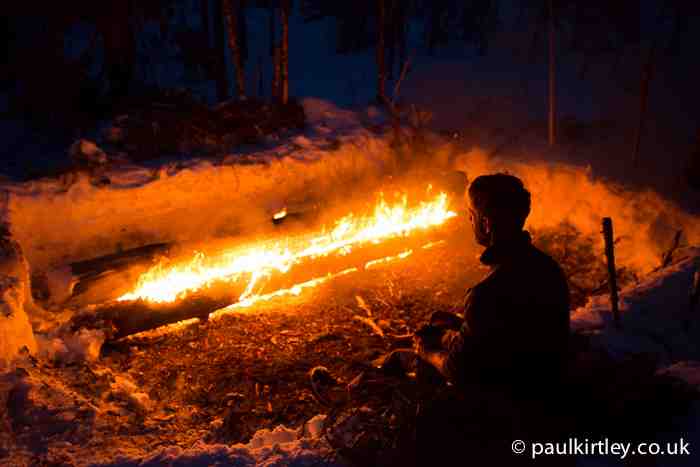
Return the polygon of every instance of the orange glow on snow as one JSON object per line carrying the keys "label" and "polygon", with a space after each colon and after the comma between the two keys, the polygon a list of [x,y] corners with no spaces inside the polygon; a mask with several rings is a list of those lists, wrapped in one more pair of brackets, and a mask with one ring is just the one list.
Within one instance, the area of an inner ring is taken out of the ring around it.
{"label": "orange glow on snow", "polygon": [[[246,307],[260,301],[282,296],[299,295],[303,289],[315,287],[331,278],[357,271],[357,268],[349,268],[337,273],[332,273],[263,295],[257,290],[262,279],[278,273],[284,274],[300,262],[333,254],[345,255],[359,245],[376,244],[389,239],[408,236],[414,232],[439,226],[457,214],[449,209],[447,194],[441,193],[429,200],[410,206],[406,194],[397,203],[389,204],[381,196],[371,215],[361,216],[350,214],[337,221],[332,229],[315,234],[293,236],[277,242],[262,242],[234,248],[209,256],[200,252],[188,260],[174,263],[161,262],[140,276],[134,289],[120,297],[120,301],[140,299],[156,303],[171,302],[181,299],[214,283],[222,281],[231,282],[243,280],[246,286],[238,301],[229,308]],[[413,253],[411,249],[396,255],[369,261],[363,267],[368,269],[378,264],[403,259]]]}

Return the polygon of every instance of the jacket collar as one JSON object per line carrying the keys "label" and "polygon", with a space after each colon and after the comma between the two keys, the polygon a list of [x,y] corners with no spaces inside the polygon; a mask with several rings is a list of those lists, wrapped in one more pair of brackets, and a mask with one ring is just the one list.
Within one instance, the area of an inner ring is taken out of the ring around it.
{"label": "jacket collar", "polygon": [[531,237],[528,231],[522,231],[521,233],[509,241],[496,243],[486,248],[480,257],[481,263],[490,266],[497,266],[511,261],[531,245]]}

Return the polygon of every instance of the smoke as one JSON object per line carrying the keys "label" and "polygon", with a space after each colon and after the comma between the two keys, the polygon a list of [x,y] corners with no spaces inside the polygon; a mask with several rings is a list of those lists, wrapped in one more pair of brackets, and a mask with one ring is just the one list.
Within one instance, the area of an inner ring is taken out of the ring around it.
{"label": "smoke", "polygon": [[526,227],[535,232],[539,229],[551,229],[563,224],[568,224],[600,246],[599,252],[603,253],[603,241],[601,231],[602,217],[612,217],[614,224],[614,234],[617,240],[616,247],[617,264],[641,273],[647,273],[660,265],[662,254],[671,247],[675,234],[679,229],[683,232],[681,244],[700,245],[700,219],[683,211],[673,203],[651,190],[639,191],[594,176],[589,168],[541,162],[511,162],[489,157],[481,150],[474,150],[458,155],[454,160],[454,168],[466,172],[471,180],[482,174],[506,172],[520,177],[532,195],[532,209]]}

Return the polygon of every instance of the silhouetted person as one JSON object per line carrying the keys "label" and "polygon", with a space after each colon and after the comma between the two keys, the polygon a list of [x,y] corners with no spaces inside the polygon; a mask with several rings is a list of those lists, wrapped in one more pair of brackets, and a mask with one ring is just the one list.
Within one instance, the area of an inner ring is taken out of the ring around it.
{"label": "silhouetted person", "polygon": [[[563,435],[551,424],[549,416],[558,409],[555,402],[561,394],[561,381],[568,350],[569,326],[569,295],[566,279],[559,265],[550,257],[533,246],[529,234],[522,229],[530,210],[530,194],[518,178],[504,173],[477,177],[469,188],[470,216],[476,241],[486,248],[479,260],[493,269],[488,276],[468,292],[463,316],[440,312],[433,315],[431,323],[416,333],[416,349],[422,361],[430,363],[452,386],[448,396],[433,403],[419,419],[417,438],[420,464],[446,462],[454,452],[462,452],[464,461],[475,455],[482,461],[506,462],[525,460],[511,453],[511,442],[516,439],[554,441],[546,437]],[[557,457],[549,460],[562,466],[565,459]]]}

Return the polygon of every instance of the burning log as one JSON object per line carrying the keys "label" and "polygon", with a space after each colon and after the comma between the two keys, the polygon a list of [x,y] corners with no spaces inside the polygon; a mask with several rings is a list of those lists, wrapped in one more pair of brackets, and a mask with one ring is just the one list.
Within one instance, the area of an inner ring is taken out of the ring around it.
{"label": "burning log", "polygon": [[234,297],[230,295],[215,297],[195,295],[178,302],[168,303],[154,303],[141,300],[122,302],[117,301],[97,307],[93,313],[80,315],[73,320],[72,327],[77,330],[82,327],[93,328],[97,326],[111,330],[108,337],[108,341],[114,341],[130,335],[186,320],[196,318],[206,321],[210,313],[228,305],[235,301]]}
{"label": "burning log", "polygon": [[74,278],[73,283],[75,283],[72,294],[75,296],[85,292],[88,289],[96,282],[108,275],[139,265],[143,266],[152,263],[156,257],[167,255],[171,248],[172,244],[168,243],[156,243],[88,260],[71,263],[69,267]]}
{"label": "burning log", "polygon": [[[438,244],[430,240],[434,237],[426,234],[407,238],[390,239],[378,245],[371,244],[347,253],[305,261],[284,272],[270,273],[256,282],[249,282],[243,277],[223,277],[193,293],[184,293],[182,298],[172,301],[157,302],[140,298],[114,301],[95,307],[89,315],[82,316],[74,322],[73,327],[99,327],[111,329],[109,340],[117,340],[130,335],[181,321],[196,318],[206,321],[210,314],[230,306],[245,308],[255,303],[259,299],[298,295],[305,288],[315,286],[333,277],[363,270],[371,270],[380,265],[402,260],[410,256],[414,250],[404,250],[398,254],[386,256],[387,252],[392,252],[402,247],[416,245],[416,250],[427,250],[418,247],[427,241],[427,245]],[[369,326],[377,335],[384,337],[383,332],[372,319],[357,316],[356,319]]]}
{"label": "burning log", "polygon": [[[191,256],[162,261],[141,274],[130,289],[114,302],[99,306],[95,311],[92,319],[113,328],[113,337],[118,338],[158,326],[192,318],[208,318],[208,314],[224,307],[228,310],[248,307],[260,301],[278,297],[299,295],[304,289],[318,286],[332,278],[407,258],[415,251],[425,251],[444,240],[436,237],[434,229],[457,215],[449,209],[447,194],[442,192],[430,200],[409,206],[406,194],[390,206],[381,196],[372,214],[361,216],[350,214],[338,220],[333,229],[289,236],[275,240],[267,239],[258,243],[233,245],[209,255],[197,251]],[[88,272],[118,264],[123,258],[108,257],[92,261],[90,265],[78,265],[77,269]],[[142,258],[143,252],[139,251],[126,257]],[[460,187],[466,176],[459,174]]]}

